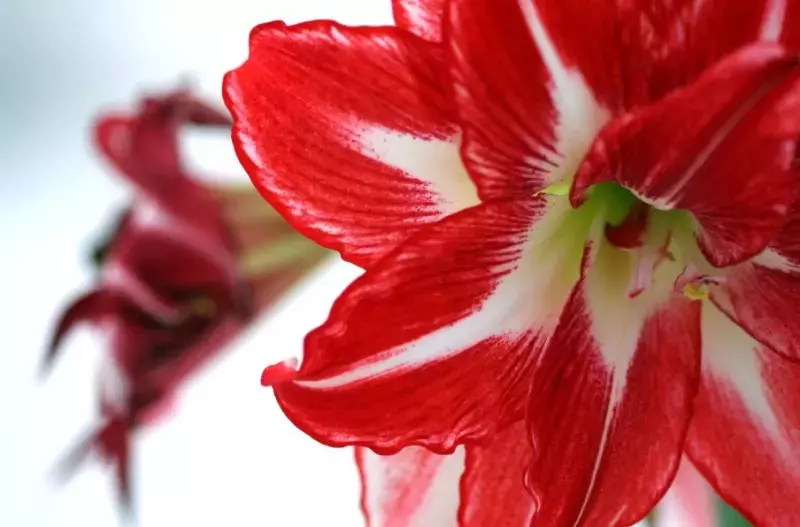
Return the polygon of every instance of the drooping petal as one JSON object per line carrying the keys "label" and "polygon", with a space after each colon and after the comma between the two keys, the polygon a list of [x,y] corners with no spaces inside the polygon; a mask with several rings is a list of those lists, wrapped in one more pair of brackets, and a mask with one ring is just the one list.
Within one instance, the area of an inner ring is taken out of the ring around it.
{"label": "drooping petal", "polygon": [[485,446],[470,445],[466,447],[465,469],[461,481],[461,500],[459,512],[459,527],[482,527],[486,526],[509,527],[528,527],[531,523],[535,504],[524,484],[524,471],[532,456],[532,451],[524,420],[521,420],[495,435]]}
{"label": "drooping petal", "polygon": [[526,1],[518,3],[512,0],[481,0],[470,2],[452,2],[449,8],[450,32],[447,36],[458,110],[464,126],[464,157],[483,199],[528,196],[547,186],[571,181],[572,175],[595,135],[610,117],[608,111],[601,106],[589,89],[579,71],[566,67],[557,52],[533,5]]}
{"label": "drooping petal", "polygon": [[393,0],[392,6],[395,22],[397,26],[410,31],[425,39],[436,42],[440,41],[446,0]]}
{"label": "drooping petal", "polygon": [[113,314],[116,308],[115,295],[110,291],[102,289],[87,292],[71,303],[62,314],[58,321],[42,365],[42,373],[47,373],[53,364],[63,338],[77,325],[81,323],[99,323],[103,318]]}
{"label": "drooping petal", "polygon": [[629,525],[642,519],[666,491],[678,466],[699,378],[700,342],[699,305],[670,294],[674,265],[666,262],[658,269],[653,286],[632,300],[626,293],[629,277],[633,269],[632,256],[602,244],[579,288],[573,294],[552,337],[537,366],[528,406],[528,418],[535,456],[528,474],[528,483],[539,505],[533,524],[610,527]]}
{"label": "drooping petal", "polygon": [[60,461],[56,467],[56,476],[63,482],[69,480],[92,453],[97,453],[106,464],[113,465],[117,495],[123,513],[128,514],[132,513],[133,498],[131,484],[131,468],[130,429],[126,423],[118,419],[111,419],[103,424],[95,431],[72,448]]}
{"label": "drooping petal", "polygon": [[574,203],[581,202],[592,183],[615,181],[631,189],[644,200],[661,209],[683,209],[691,212],[695,220],[699,245],[709,262],[718,267],[728,266],[752,257],[761,252],[779,231],[794,199],[796,183],[790,173],[800,128],[800,62],[796,57],[786,56],[780,47],[770,44],[756,44],[731,55],[709,70],[690,86],[674,92],[663,100],[614,121],[602,131],[577,174],[571,197]]}
{"label": "drooping petal", "polygon": [[391,456],[381,456],[364,447],[357,447],[355,453],[362,485],[362,508],[368,527],[456,527],[459,498],[459,483],[464,467],[464,449],[460,448],[450,455],[435,454],[421,447],[408,447]]}
{"label": "drooping petal", "polygon": [[703,371],[700,391],[695,404],[695,413],[687,439],[686,450],[692,461],[725,500],[741,511],[756,525],[788,527],[800,524],[800,502],[796,499],[800,492],[800,442],[796,433],[800,426],[800,397],[797,387],[800,382],[800,365],[790,362],[767,350],[738,327],[712,305],[706,303],[703,309]]}
{"label": "drooping petal", "polygon": [[651,527],[713,527],[717,526],[715,509],[716,497],[712,489],[703,477],[685,456],[679,468],[671,487],[656,509],[656,520]]}
{"label": "drooping petal", "polygon": [[145,98],[136,112],[128,113],[105,113],[98,118],[94,125],[95,142],[101,154],[111,161],[130,182],[143,188],[154,189],[185,175],[179,148],[178,134],[180,126],[185,123],[213,126],[230,126],[230,118],[223,112],[197,98],[188,92],[179,90],[162,95]]}
{"label": "drooping petal", "polygon": [[226,76],[224,86],[226,102],[234,116],[234,141],[240,160],[260,192],[297,228],[322,245],[340,251],[345,259],[362,266],[369,265],[406,238],[413,229],[478,202],[475,190],[458,156],[460,133],[452,121],[446,73],[440,47],[396,28],[349,28],[330,22],[315,22],[288,27],[278,22],[259,26],[251,34],[249,60]]}
{"label": "drooping petal", "polygon": [[[562,305],[579,273],[582,245],[579,221],[564,217],[570,208],[553,206],[545,215],[546,201],[540,197],[523,201],[486,204],[464,211],[423,229],[357,280],[336,301],[327,322],[306,337],[304,360],[294,379],[275,386],[276,395],[287,416],[312,437],[327,444],[365,444],[387,454],[409,444],[420,444],[440,452],[451,451],[461,440],[484,438],[501,423],[521,416],[538,348],[554,325]],[[266,371],[264,381],[269,385],[286,375],[286,368]]]}

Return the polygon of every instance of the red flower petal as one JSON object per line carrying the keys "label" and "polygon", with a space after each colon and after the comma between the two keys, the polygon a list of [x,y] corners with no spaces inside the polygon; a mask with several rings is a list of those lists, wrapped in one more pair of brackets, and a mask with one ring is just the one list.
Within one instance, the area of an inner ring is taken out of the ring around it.
{"label": "red flower petal", "polygon": [[[800,52],[800,24],[796,21],[800,20],[800,3],[796,0],[772,0],[776,5],[776,11],[783,15],[783,26],[780,37],[781,42],[790,52]],[[775,19],[780,21],[780,16],[776,15]],[[782,8],[786,10],[781,12]]]}
{"label": "red flower petal", "polygon": [[365,444],[386,453],[409,444],[426,445],[439,452],[451,451],[461,440],[482,438],[493,431],[499,423],[521,417],[537,350],[553,325],[578,274],[582,242],[571,239],[572,232],[558,230],[565,222],[560,210],[545,211],[545,200],[534,198],[523,202],[484,204],[449,217],[420,231],[351,285],[334,304],[328,321],[306,338],[304,359],[297,380],[274,387],[281,406],[298,427],[328,445]]}
{"label": "red flower petal", "polygon": [[[122,176],[168,210],[179,211],[186,200],[195,200],[203,192],[192,181],[183,164],[179,148],[179,127],[187,122],[201,125],[230,126],[230,118],[224,113],[183,91],[177,91],[163,96],[144,99],[138,112],[128,115],[105,114],[97,120],[94,126],[95,141],[100,152],[115,166]],[[188,217],[197,216],[199,212],[188,210]]]}
{"label": "red flower petal", "polygon": [[659,208],[689,210],[698,222],[698,240],[702,251],[714,266],[728,266],[754,256],[763,250],[780,229],[794,197],[793,182],[789,172],[794,157],[796,140],[800,132],[800,63],[796,57],[786,57],[778,46],[758,44],[731,55],[709,70],[691,86],[674,92],[663,100],[613,122],[603,130],[579,170],[572,191],[573,202],[580,202],[591,184],[615,180]]}
{"label": "red flower petal", "polygon": [[754,262],[735,267],[725,278],[725,282],[712,289],[712,299],[721,310],[729,316],[755,339],[787,359],[800,361],[800,282],[800,267],[782,258],[773,251],[769,251],[756,258]]}
{"label": "red flower petal", "polygon": [[609,118],[609,113],[599,106],[580,74],[566,68],[552,48],[552,43],[527,2],[522,3],[526,11],[522,13],[519,3],[513,0],[480,0],[469,2],[452,2],[449,9],[450,34],[446,35],[460,116],[464,124],[464,157],[483,199],[528,196],[548,185],[569,181],[596,133]]}
{"label": "red flower petal", "polygon": [[459,512],[459,527],[484,527],[488,526],[511,527],[526,527],[530,525],[535,505],[524,484],[524,469],[533,455],[524,420],[520,420],[509,428],[497,434],[484,446],[467,445],[464,474],[461,479],[461,504]]}
{"label": "red flower petal", "polygon": [[464,455],[461,449],[450,455],[438,455],[420,447],[408,447],[391,456],[381,456],[360,446],[356,451],[356,459],[362,483],[362,507],[368,527],[440,527],[455,526],[459,500],[458,485],[464,466]]}
{"label": "red flower petal", "polygon": [[392,0],[392,7],[395,21],[397,26],[410,31],[425,39],[436,42],[440,41],[446,0]]}
{"label": "red flower petal", "polygon": [[654,2],[642,0],[627,2],[586,2],[582,0],[480,0],[469,2],[453,2],[449,10],[449,31],[445,38],[451,52],[459,111],[465,124],[465,158],[484,199],[522,192],[528,194],[552,183],[568,183],[596,133],[609,117],[653,101],[694,80],[708,65],[760,36],[770,0],[739,2],[728,0]]}
{"label": "red flower petal", "polygon": [[699,304],[670,296],[672,264],[663,263],[652,287],[633,300],[626,295],[628,277],[633,269],[633,257],[603,245],[581,286],[575,292],[536,368],[528,414],[535,457],[528,474],[528,483],[539,505],[533,523],[545,525],[586,525],[602,527],[629,525],[643,518],[666,491],[678,466],[699,377],[700,345]]}
{"label": "red flower petal", "polygon": [[766,350],[711,305],[705,305],[703,312],[703,374],[700,391],[695,404],[695,413],[687,440],[686,450],[693,462],[726,501],[741,511],[756,525],[791,526],[800,524],[800,502],[796,499],[800,492],[800,441],[796,433],[800,425],[800,396],[797,387],[800,382],[800,366]]}
{"label": "red flower petal", "polygon": [[58,320],[51,342],[44,359],[42,366],[43,373],[47,373],[52,366],[62,341],[73,328],[82,323],[90,323],[97,324],[104,318],[114,313],[116,306],[115,298],[112,292],[100,289],[87,292],[79,297],[70,304]]}
{"label": "red flower petal", "polygon": [[296,227],[322,245],[339,250],[346,259],[363,266],[373,263],[417,228],[477,202],[475,191],[458,156],[459,133],[452,121],[447,91],[448,84],[440,47],[395,28],[349,28],[330,22],[314,22],[290,27],[274,22],[252,30],[249,61],[227,75],[224,85],[226,102],[235,117],[234,140],[239,157],[260,192]]}

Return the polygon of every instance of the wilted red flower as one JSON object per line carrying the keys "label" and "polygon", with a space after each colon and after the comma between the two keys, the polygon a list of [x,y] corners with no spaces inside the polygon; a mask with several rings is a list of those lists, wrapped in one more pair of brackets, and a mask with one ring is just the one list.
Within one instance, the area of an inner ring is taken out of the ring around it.
{"label": "wilted red flower", "polygon": [[101,427],[68,456],[64,469],[68,474],[92,449],[115,466],[121,499],[129,505],[130,432],[159,415],[186,377],[216,355],[256,316],[270,306],[328,253],[294,231],[250,189],[206,186],[186,172],[179,156],[178,131],[180,124],[229,125],[227,117],[182,91],[162,97],[145,100],[134,116],[103,116],[96,125],[96,139],[101,151],[139,191],[109,238],[94,252],[100,273],[99,285],[73,302],[60,319],[45,364],[49,367],[64,336],[78,323],[87,322],[101,327],[108,336],[109,364],[103,371],[100,388]]}
{"label": "wilted red flower", "polygon": [[[471,444],[492,448],[492,440],[525,417],[518,441],[533,447],[510,466],[508,478],[520,478],[524,466],[538,525],[628,525],[642,518],[668,489],[684,450],[721,495],[763,526],[800,524],[800,458],[798,381],[800,285],[800,214],[796,155],[800,126],[800,0],[674,0],[669,2],[606,0],[453,0],[449,2],[395,1],[395,12],[431,42],[398,28],[351,28],[322,20],[299,25],[265,24],[252,31],[249,60],[225,78],[225,99],[234,116],[234,140],[244,166],[263,195],[302,232],[367,270],[338,299],[327,322],[307,337],[300,370],[281,365],[264,372],[287,416],[308,434],[329,445],[359,444],[387,454],[411,444],[446,453],[467,444],[466,475],[476,470]],[[490,490],[476,494],[465,474],[461,507],[514,505]]]}

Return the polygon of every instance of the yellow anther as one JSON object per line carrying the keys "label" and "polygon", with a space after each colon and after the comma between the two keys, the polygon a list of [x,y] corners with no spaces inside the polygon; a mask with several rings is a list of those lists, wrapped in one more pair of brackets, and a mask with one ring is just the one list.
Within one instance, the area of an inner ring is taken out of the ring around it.
{"label": "yellow anther", "polygon": [[548,186],[542,189],[535,193],[536,196],[543,194],[555,196],[563,196],[568,194],[571,186],[570,182],[560,182]]}
{"label": "yellow anther", "polygon": [[217,307],[214,301],[205,296],[197,296],[187,301],[186,304],[190,312],[204,318],[212,318],[215,314],[217,310]]}
{"label": "yellow anther", "polygon": [[693,301],[700,301],[705,300],[709,298],[709,289],[707,284],[694,282],[691,282],[684,285],[683,289],[683,293],[686,298]]}

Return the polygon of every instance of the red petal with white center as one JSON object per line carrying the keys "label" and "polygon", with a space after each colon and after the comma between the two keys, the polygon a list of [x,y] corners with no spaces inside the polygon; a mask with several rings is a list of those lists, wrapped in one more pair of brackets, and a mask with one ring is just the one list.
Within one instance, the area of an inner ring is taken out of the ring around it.
{"label": "red petal with white center", "polygon": [[464,474],[461,479],[461,503],[459,513],[459,527],[529,527],[536,505],[524,485],[524,471],[532,455],[532,451],[524,420],[520,420],[505,430],[498,433],[487,444],[480,446],[467,445]]}
{"label": "red petal with white center", "polygon": [[[458,213],[424,229],[355,281],[334,304],[328,321],[306,337],[304,359],[294,381],[275,385],[275,393],[287,416],[312,437],[329,445],[363,444],[387,454],[409,444],[425,445],[439,452],[449,452],[461,441],[489,436],[499,424],[522,416],[532,368],[540,346],[554,324],[579,272],[582,242],[572,238],[578,226],[565,213],[572,212],[567,206],[547,209],[545,200],[534,198],[526,201],[486,204]],[[267,370],[265,379],[269,385],[272,370]]]}
{"label": "red petal with white center", "polygon": [[695,413],[687,439],[686,450],[692,461],[725,500],[742,512],[756,525],[787,527],[800,525],[800,454],[800,440],[797,435],[800,424],[800,393],[797,389],[800,379],[800,365],[786,360],[764,348],[710,304],[706,303],[703,310],[703,372],[700,391],[695,404]]}
{"label": "red petal with white center", "polygon": [[598,104],[579,71],[566,67],[554,47],[551,38],[532,4],[510,0],[480,0],[469,2],[452,2],[449,7],[450,33],[446,36],[460,117],[464,127],[463,155],[483,199],[528,196],[547,186],[569,181],[595,135],[609,118],[608,112]]}
{"label": "red petal with white center", "polygon": [[249,60],[226,76],[224,87],[225,101],[234,116],[234,142],[239,158],[259,191],[297,228],[324,246],[339,250],[345,259],[367,267],[407,237],[413,229],[477,203],[476,192],[459,158],[460,133],[452,120],[448,93],[449,85],[440,47],[396,28],[349,28],[330,22],[313,22],[289,27],[277,22],[263,25],[252,30]]}
{"label": "red petal with white center", "polygon": [[601,133],[580,168],[571,192],[573,203],[581,202],[592,183],[615,181],[631,189],[644,200],[659,208],[689,210],[695,218],[699,245],[709,262],[718,267],[729,266],[754,256],[763,250],[779,231],[793,201],[795,184],[790,173],[800,128],[800,61],[795,57],[787,57],[779,46],[759,43],[735,53],[711,68],[689,87],[674,92],[663,100],[627,115],[609,124]]}
{"label": "red petal with white center", "polygon": [[606,527],[629,525],[643,518],[665,493],[677,469],[699,379],[700,345],[699,305],[670,294],[674,263],[666,262],[657,270],[653,285],[634,299],[629,299],[626,292],[629,275],[634,270],[633,256],[602,245],[580,287],[575,291],[537,367],[528,408],[528,418],[535,456],[528,473],[528,484],[539,505],[533,523],[545,525],[580,525]]}
{"label": "red petal with white center", "polygon": [[449,8],[449,26],[445,39],[450,50],[458,104],[465,130],[465,158],[483,198],[513,195],[520,192],[528,194],[551,184],[568,183],[595,136],[611,116],[659,99],[671,91],[694,80],[703,70],[725,55],[759,38],[769,0],[742,2],[726,0],[654,2],[642,0],[627,2],[586,2],[582,0],[479,0],[468,2],[452,2]]}
{"label": "red petal with white center", "polygon": [[443,20],[446,0],[393,0],[392,5],[394,18],[397,26],[410,31],[425,39],[436,42],[441,40]]}
{"label": "red petal with white center", "polygon": [[671,487],[656,509],[656,520],[653,527],[713,527],[717,526],[716,517],[716,497],[712,489],[704,478],[685,456],[679,468]]}
{"label": "red petal with white center", "polygon": [[391,456],[382,456],[362,447],[357,447],[355,453],[362,485],[362,509],[369,527],[456,527],[459,499],[459,483],[464,467],[464,457],[463,448],[457,449],[452,455],[438,455],[420,447],[408,447]]}
{"label": "red petal with white center", "polygon": [[753,261],[732,269],[725,277],[725,281],[712,289],[712,299],[718,307],[735,321],[754,338],[789,360],[800,361],[800,289],[800,267],[771,250],[760,255]]}

